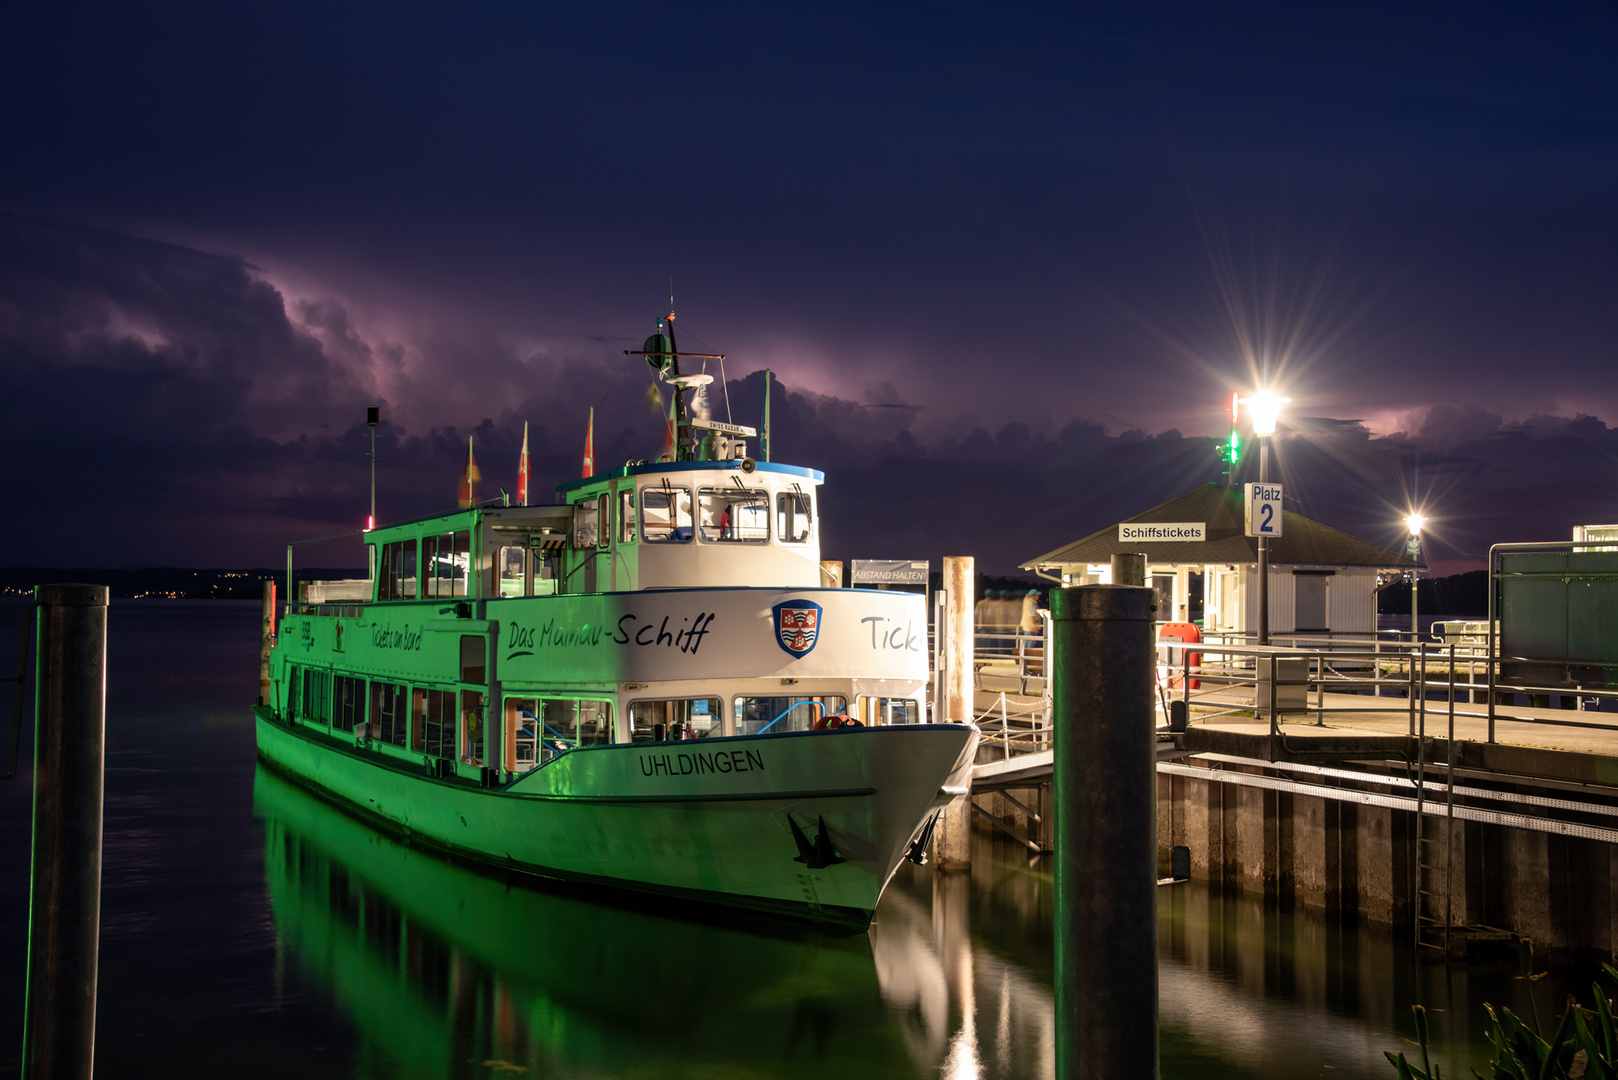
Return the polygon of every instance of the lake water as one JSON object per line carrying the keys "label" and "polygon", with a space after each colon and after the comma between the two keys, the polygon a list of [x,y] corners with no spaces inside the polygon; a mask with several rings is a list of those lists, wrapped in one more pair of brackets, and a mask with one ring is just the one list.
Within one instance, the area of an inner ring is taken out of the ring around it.
{"label": "lake water", "polygon": [[[975,845],[973,874],[942,877],[907,864],[883,900],[869,935],[837,936],[707,909],[665,911],[657,900],[521,886],[389,840],[256,766],[250,705],[256,694],[258,605],[219,601],[115,601],[110,616],[107,782],[97,1061],[98,1076],[383,1077],[1048,1077],[1053,1075],[1052,892],[1049,863],[987,838]],[[1400,1048],[1415,1000],[1434,1008],[1448,1074],[1482,1062],[1483,1001],[1529,1010],[1528,990],[1504,955],[1453,968],[1413,960],[1407,943],[1383,932],[1266,911],[1261,904],[1182,884],[1160,889],[1161,1060],[1163,1077],[1392,1077],[1381,1051]],[[26,739],[23,775],[0,790],[0,1076],[18,1072],[26,942],[30,796]],[[0,604],[0,668],[13,666],[20,604]],[[1540,1012],[1549,1017],[1568,986],[1560,973],[1533,985]]]}

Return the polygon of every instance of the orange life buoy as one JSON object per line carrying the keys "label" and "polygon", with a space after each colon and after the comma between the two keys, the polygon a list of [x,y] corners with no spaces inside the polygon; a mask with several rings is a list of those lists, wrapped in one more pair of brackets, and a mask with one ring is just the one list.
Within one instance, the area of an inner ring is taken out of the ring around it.
{"label": "orange life buoy", "polygon": [[[1172,622],[1164,624],[1159,633],[1159,640],[1175,640],[1187,643],[1198,643],[1202,640],[1199,628],[1192,622]],[[1196,672],[1200,670],[1201,656],[1200,652],[1189,652],[1180,663],[1172,664],[1168,673],[1168,684],[1171,688],[1178,689],[1184,685],[1186,671]],[[1192,676],[1189,681],[1190,690],[1200,689],[1200,680]]]}

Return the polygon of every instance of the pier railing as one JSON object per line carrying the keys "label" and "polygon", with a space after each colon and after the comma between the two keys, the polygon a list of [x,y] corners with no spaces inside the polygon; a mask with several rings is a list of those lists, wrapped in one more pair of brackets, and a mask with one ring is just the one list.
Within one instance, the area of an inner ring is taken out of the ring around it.
{"label": "pier railing", "polygon": [[[1158,701],[1165,722],[1172,727],[1179,712],[1187,723],[1230,717],[1268,718],[1275,729],[1283,716],[1294,723],[1311,715],[1322,726],[1328,715],[1339,721],[1359,713],[1387,715],[1390,698],[1403,698],[1409,715],[1409,734],[1417,734],[1422,715],[1433,702],[1455,707],[1454,716],[1489,720],[1487,741],[1494,742],[1496,716],[1543,724],[1618,729],[1618,713],[1602,712],[1603,703],[1618,702],[1618,690],[1588,687],[1544,686],[1500,681],[1500,665],[1511,657],[1490,657],[1474,643],[1451,637],[1442,645],[1419,640],[1378,641],[1373,649],[1350,650],[1339,643],[1331,649],[1160,640]],[[1549,710],[1552,696],[1560,698],[1561,710]]]}

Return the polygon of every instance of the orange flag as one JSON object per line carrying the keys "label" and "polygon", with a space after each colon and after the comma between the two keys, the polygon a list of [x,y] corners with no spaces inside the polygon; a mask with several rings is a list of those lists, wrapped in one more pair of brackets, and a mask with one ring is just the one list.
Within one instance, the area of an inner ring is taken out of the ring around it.
{"label": "orange flag", "polygon": [[680,390],[676,386],[674,395],[671,399],[664,444],[658,460],[663,461],[674,461],[677,457],[676,407]]}
{"label": "orange flag", "polygon": [[473,452],[472,439],[469,435],[468,456],[466,467],[460,482],[458,496],[459,505],[463,508],[470,508],[476,502],[476,486],[481,477]]}
{"label": "orange flag", "polygon": [[529,496],[529,481],[530,477],[528,435],[528,424],[525,420],[523,439],[518,472],[516,499],[518,505],[528,506]]}
{"label": "orange flag", "polygon": [[582,470],[582,478],[589,478],[596,473],[593,448],[593,406],[589,412],[584,447],[584,452]]}

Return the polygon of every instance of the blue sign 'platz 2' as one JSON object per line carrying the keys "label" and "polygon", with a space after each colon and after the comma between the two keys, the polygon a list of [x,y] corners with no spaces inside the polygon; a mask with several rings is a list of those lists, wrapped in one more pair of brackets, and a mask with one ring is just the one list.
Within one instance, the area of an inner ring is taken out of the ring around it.
{"label": "blue sign 'platz 2'", "polygon": [[1245,514],[1246,536],[1278,537],[1282,535],[1282,488],[1281,484],[1259,483],[1249,483],[1245,485]]}

